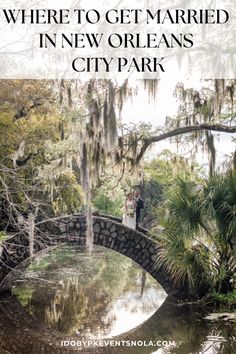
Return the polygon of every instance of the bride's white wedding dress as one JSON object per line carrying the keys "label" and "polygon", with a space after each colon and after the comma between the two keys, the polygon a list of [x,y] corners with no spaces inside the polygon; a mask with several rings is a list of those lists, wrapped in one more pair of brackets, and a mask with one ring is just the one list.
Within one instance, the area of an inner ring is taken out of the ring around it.
{"label": "bride's white wedding dress", "polygon": [[132,229],[136,229],[136,215],[135,210],[134,201],[128,201],[130,200],[126,201],[126,211],[123,217],[122,223],[126,226]]}

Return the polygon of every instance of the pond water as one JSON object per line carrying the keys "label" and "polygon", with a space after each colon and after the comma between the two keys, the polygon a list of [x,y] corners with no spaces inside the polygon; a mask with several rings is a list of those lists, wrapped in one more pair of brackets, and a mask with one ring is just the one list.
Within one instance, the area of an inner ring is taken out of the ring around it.
{"label": "pond water", "polygon": [[[38,258],[22,275],[14,284],[11,292],[0,296],[0,353],[24,354],[95,353],[143,353],[205,354],[236,353],[236,317],[234,313],[224,313],[218,314],[203,308],[191,305],[177,306],[166,294],[156,281],[136,264],[126,257],[101,247],[96,247],[92,254],[79,248],[73,247],[60,247]],[[104,347],[96,347],[100,339],[99,345]]]}

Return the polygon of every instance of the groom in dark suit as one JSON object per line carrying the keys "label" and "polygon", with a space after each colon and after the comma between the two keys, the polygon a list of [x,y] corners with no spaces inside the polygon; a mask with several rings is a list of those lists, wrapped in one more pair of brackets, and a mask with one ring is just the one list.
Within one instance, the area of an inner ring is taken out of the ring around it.
{"label": "groom in dark suit", "polygon": [[144,207],[144,202],[140,195],[140,191],[137,190],[135,193],[136,203],[136,229],[138,229],[138,225],[140,220],[141,213],[141,209],[145,208]]}

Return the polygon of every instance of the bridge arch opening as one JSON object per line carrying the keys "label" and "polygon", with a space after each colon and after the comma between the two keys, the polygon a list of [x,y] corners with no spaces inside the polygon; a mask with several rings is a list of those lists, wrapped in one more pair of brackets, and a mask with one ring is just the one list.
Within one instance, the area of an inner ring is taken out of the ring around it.
{"label": "bridge arch opening", "polygon": [[[175,289],[169,276],[162,267],[158,266],[156,260],[160,249],[160,245],[153,238],[148,235],[146,230],[142,229],[138,231],[125,227],[118,218],[103,216],[93,216],[94,243],[95,245],[104,247],[120,253],[136,262],[156,280],[168,294],[172,294]],[[45,222],[41,222],[37,226],[38,233],[35,235],[34,248],[35,255],[47,249],[52,248],[64,243],[73,244],[84,245],[86,237],[86,219],[84,215],[79,214],[66,217],[51,219]],[[18,234],[7,240],[6,239],[1,256],[0,277],[0,291],[6,290],[9,286],[8,281],[8,276],[12,269],[15,275],[29,264],[32,260],[29,256],[29,241],[27,235]]]}

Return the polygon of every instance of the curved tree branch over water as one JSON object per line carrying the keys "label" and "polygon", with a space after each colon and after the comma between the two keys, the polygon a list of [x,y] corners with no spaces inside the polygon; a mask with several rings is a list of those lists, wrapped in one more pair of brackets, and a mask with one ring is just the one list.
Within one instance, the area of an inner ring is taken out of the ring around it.
{"label": "curved tree branch over water", "polygon": [[185,134],[200,131],[210,131],[227,133],[231,134],[236,133],[236,126],[229,126],[221,124],[208,124],[204,123],[206,124],[202,124],[190,126],[180,127],[164,133],[146,138],[145,137],[142,141],[143,145],[142,146],[139,153],[136,158],[136,163],[140,162],[140,161],[144,156],[145,153],[150,146],[151,144],[155,143],[171,138],[176,137],[176,136]]}

